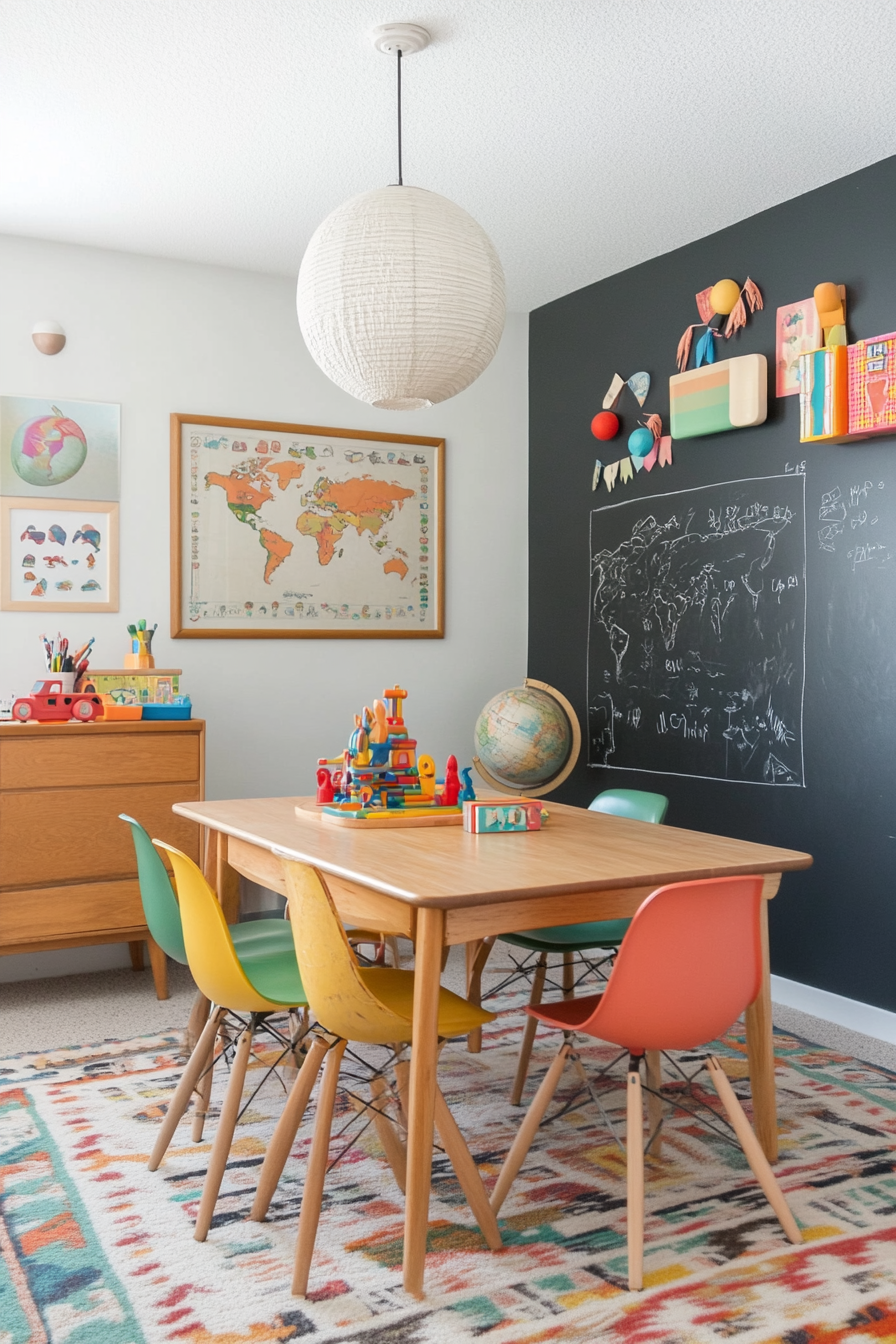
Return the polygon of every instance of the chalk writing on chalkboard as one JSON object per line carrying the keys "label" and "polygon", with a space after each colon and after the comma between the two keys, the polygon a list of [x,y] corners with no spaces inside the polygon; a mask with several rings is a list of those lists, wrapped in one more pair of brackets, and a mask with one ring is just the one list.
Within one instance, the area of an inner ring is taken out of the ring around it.
{"label": "chalk writing on chalkboard", "polygon": [[867,564],[879,568],[893,560],[893,550],[887,538],[876,531],[881,521],[880,506],[880,494],[885,488],[884,482],[865,479],[844,489],[834,486],[822,495],[819,510],[819,526],[817,532],[819,549],[831,553],[844,552],[852,572]]}
{"label": "chalk writing on chalkboard", "polygon": [[589,765],[771,785],[804,786],[803,730],[806,618],[805,476],[789,474],[713,484],[602,507],[591,512],[591,583],[588,658]]}

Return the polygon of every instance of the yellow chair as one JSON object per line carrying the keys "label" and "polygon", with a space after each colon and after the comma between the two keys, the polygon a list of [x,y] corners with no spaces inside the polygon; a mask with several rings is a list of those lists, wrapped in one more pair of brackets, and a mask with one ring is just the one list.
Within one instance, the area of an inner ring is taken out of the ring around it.
{"label": "yellow chair", "polygon": [[[402,1114],[408,1067],[400,1058],[401,1046],[412,1042],[414,972],[359,966],[321,874],[313,868],[281,855],[286,878],[291,924],[304,986],[312,1012],[329,1036],[313,1062],[310,1050],[273,1137],[262,1168],[250,1218],[263,1220],[296,1134],[309,1089],[303,1075],[319,1068],[325,1053],[328,1057],[318,1100],[314,1134],[306,1174],[297,1236],[292,1294],[305,1296],[321,1208],[335,1097],[342,1058],[349,1041],[397,1048],[398,1108]],[[434,1122],[467,1200],[490,1249],[499,1249],[502,1243],[496,1220],[472,1156],[437,1086]],[[440,1039],[462,1036],[496,1016],[443,988],[439,991],[438,1032]],[[382,1072],[373,1070],[371,1113],[400,1187],[404,1189],[405,1148],[386,1114],[386,1089]]]}
{"label": "yellow chair", "polygon": [[[209,1162],[194,1231],[196,1241],[205,1241],[210,1227],[238,1119],[253,1036],[269,1015],[308,1006],[293,947],[262,952],[241,962],[236,952],[221,906],[200,870],[187,855],[160,840],[152,843],[169,854],[175,876],[188,965],[199,989],[210,1001],[212,1008],[207,1022],[170,1105],[148,1166],[155,1170],[187,1105],[196,1082],[212,1057],[216,1036],[226,1014],[250,1014],[248,1023],[239,1016],[230,1080],[222,1108]],[[302,1112],[314,1081],[325,1046],[314,1043],[299,1072],[292,1098],[295,1109],[298,1083],[307,1082]],[[284,1055],[296,1050],[296,1037],[288,1041],[268,1023],[266,1030],[284,1047]]]}

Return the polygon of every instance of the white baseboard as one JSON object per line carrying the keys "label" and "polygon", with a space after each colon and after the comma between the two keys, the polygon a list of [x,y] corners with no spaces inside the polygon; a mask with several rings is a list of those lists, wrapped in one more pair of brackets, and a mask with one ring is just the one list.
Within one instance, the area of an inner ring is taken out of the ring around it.
{"label": "white baseboard", "polygon": [[809,1014],[871,1037],[896,1044],[896,1013],[772,974],[770,981],[772,1002]]}

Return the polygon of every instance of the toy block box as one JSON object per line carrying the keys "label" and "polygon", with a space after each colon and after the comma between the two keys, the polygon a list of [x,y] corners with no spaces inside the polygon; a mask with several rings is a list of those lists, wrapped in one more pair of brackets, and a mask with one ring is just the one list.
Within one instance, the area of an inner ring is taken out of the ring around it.
{"label": "toy block box", "polygon": [[536,800],[521,798],[499,798],[482,801],[463,801],[463,826],[467,832],[479,834],[490,834],[523,832],[542,829],[542,804]]}

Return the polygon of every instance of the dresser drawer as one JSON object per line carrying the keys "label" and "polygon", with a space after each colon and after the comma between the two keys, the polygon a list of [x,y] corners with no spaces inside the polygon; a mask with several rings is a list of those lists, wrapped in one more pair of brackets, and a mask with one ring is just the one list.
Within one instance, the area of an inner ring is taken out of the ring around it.
{"label": "dresser drawer", "polygon": [[91,933],[128,929],[145,924],[138,881],[132,879],[72,886],[40,888],[16,892],[0,893],[0,948],[19,943],[32,944],[42,941],[52,942],[83,934],[87,943]]}
{"label": "dresser drawer", "polygon": [[0,888],[49,886],[136,875],[135,853],[129,827],[117,819],[122,811],[135,817],[153,835],[169,841],[198,861],[199,826],[172,813],[171,808],[177,802],[196,800],[201,796],[198,779],[191,783],[131,785],[127,786],[35,789],[13,794],[0,794]]}
{"label": "dresser drawer", "polygon": [[159,782],[194,781],[200,778],[200,733],[132,733],[117,735],[99,735],[89,725],[70,729],[65,736],[54,734],[43,739],[33,734],[17,740],[6,735],[0,743],[0,790],[40,790],[69,785],[138,784],[148,781]]}

